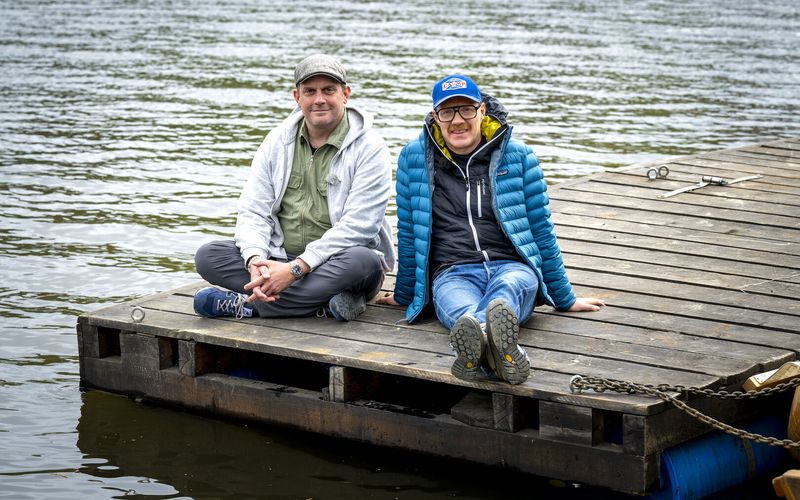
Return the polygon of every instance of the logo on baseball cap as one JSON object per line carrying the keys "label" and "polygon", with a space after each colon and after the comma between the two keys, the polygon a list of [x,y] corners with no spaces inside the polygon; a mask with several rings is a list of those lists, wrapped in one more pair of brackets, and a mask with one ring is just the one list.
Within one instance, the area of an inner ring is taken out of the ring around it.
{"label": "logo on baseball cap", "polygon": [[434,85],[432,93],[433,108],[435,109],[445,101],[454,97],[466,97],[478,103],[482,102],[481,92],[477,84],[471,78],[461,75],[456,74],[445,77]]}

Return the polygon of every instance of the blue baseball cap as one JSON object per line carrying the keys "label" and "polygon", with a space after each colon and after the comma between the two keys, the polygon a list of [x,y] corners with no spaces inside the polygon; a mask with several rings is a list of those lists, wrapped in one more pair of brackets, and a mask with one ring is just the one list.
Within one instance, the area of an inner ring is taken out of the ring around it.
{"label": "blue baseball cap", "polygon": [[445,77],[435,84],[432,91],[433,108],[436,108],[445,101],[454,97],[466,97],[478,103],[482,102],[481,92],[477,84],[471,78],[461,75],[456,74]]}

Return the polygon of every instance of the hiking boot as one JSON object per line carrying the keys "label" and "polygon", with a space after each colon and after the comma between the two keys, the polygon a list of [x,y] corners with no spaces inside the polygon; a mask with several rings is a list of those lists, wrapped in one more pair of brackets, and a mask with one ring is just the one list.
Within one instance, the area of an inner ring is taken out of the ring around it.
{"label": "hiking boot", "polygon": [[328,308],[331,312],[336,320],[341,321],[351,321],[355,319],[366,310],[366,300],[363,294],[355,294],[348,292],[341,292],[331,298],[328,304]]}
{"label": "hiking boot", "polygon": [[518,345],[519,327],[519,322],[513,309],[502,299],[496,299],[491,301],[487,309],[487,319],[486,328],[488,348],[494,363],[497,376],[513,385],[521,384],[527,379],[530,373],[530,363],[527,353]]}
{"label": "hiking boot", "polygon": [[464,380],[471,380],[475,379],[485,352],[486,342],[480,324],[477,319],[469,315],[465,314],[458,319],[451,329],[449,336],[451,346],[456,354],[456,359],[451,368],[451,373],[457,378]]}
{"label": "hiking boot", "polygon": [[253,316],[253,306],[247,302],[248,295],[223,290],[213,287],[207,287],[197,291],[194,297],[194,311],[199,315],[210,318],[230,316],[228,317],[235,317],[239,319]]}

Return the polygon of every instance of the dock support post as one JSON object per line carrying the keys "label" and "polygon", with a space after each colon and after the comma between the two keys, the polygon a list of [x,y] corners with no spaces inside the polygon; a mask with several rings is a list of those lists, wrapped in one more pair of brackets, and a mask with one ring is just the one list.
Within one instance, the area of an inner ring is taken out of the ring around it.
{"label": "dock support post", "polygon": [[341,366],[333,366],[329,368],[329,377],[328,396],[331,401],[338,402],[344,402],[370,398],[375,391],[375,388],[378,382],[377,378],[378,374]]}
{"label": "dock support post", "polygon": [[520,405],[517,397],[509,394],[501,393],[493,393],[492,396],[494,423],[494,429],[510,432],[517,432],[522,426],[520,415]]}
{"label": "dock support post", "polygon": [[588,446],[592,446],[602,442],[603,434],[603,420],[600,412],[591,408],[553,402],[541,401],[539,405],[539,436],[544,439],[564,441]]}
{"label": "dock support post", "polygon": [[180,340],[178,344],[178,364],[179,374],[194,377],[199,374],[196,359],[195,351],[196,343],[193,341],[188,341]]}
{"label": "dock support post", "polygon": [[147,377],[151,376],[161,368],[159,344],[156,337],[130,332],[122,332],[119,337],[120,339],[121,357],[123,365],[126,371]]}

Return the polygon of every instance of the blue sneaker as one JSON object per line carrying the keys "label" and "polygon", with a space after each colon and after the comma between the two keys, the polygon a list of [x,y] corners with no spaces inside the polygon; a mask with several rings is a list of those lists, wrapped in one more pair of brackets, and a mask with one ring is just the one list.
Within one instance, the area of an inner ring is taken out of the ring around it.
{"label": "blue sneaker", "polygon": [[252,317],[253,313],[253,306],[247,302],[247,295],[237,293],[223,290],[213,287],[207,287],[197,291],[194,297],[194,311],[199,315],[210,318],[228,316],[240,319],[246,317]]}
{"label": "blue sneaker", "polygon": [[366,300],[363,294],[355,294],[348,292],[342,292],[329,299],[328,307],[336,320],[341,321],[351,321],[355,319],[366,310]]}

